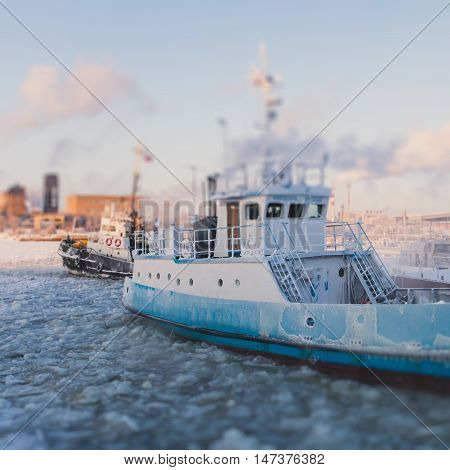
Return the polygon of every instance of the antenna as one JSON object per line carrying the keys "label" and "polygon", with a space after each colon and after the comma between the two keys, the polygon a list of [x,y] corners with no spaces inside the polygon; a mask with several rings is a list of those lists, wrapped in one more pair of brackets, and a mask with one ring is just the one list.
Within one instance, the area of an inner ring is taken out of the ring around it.
{"label": "antenna", "polygon": [[252,64],[250,70],[250,76],[252,84],[256,87],[260,88],[265,107],[265,116],[264,123],[266,132],[268,132],[271,124],[277,117],[276,108],[281,105],[282,102],[280,98],[274,95],[274,89],[281,84],[281,75],[272,75],[268,70],[268,58],[266,44],[262,41],[259,46],[260,66]]}
{"label": "antenna", "polygon": [[192,190],[193,196],[194,214],[196,213],[197,209],[196,205],[197,201],[196,194],[197,196],[197,174],[198,166],[193,164],[189,166],[190,171],[191,169],[192,179]]}
{"label": "antenna", "polygon": [[264,128],[264,137],[266,142],[265,147],[265,161],[263,171],[263,179],[264,183],[271,181],[276,174],[274,168],[272,150],[270,144],[270,137],[272,124],[277,119],[277,113],[276,109],[281,105],[281,99],[274,94],[274,89],[281,84],[281,77],[270,74],[268,70],[268,60],[266,44],[263,41],[259,46],[260,66],[252,65],[250,69],[250,76],[252,84],[261,90],[265,112],[263,130]]}
{"label": "antenna", "polygon": [[336,220],[335,207],[335,201],[336,203],[335,196],[335,189],[334,184],[331,188],[330,202],[331,216],[331,221],[335,221]]}
{"label": "antenna", "polygon": [[347,216],[348,220],[350,219],[351,203],[351,183],[348,183],[347,186],[347,211],[348,215]]}
{"label": "antenna", "polygon": [[131,200],[131,218],[133,219],[133,223],[137,224],[136,223],[138,216],[136,208],[136,199],[137,193],[139,189],[139,184],[141,169],[141,165],[143,161],[152,161],[153,157],[142,145],[138,145],[134,147],[135,159],[135,163],[133,173],[132,185]]}
{"label": "antenna", "polygon": [[218,125],[221,127],[222,131],[222,151],[223,165],[224,171],[226,168],[228,163],[227,158],[228,160],[228,124],[227,120],[223,117],[220,117],[217,121]]}

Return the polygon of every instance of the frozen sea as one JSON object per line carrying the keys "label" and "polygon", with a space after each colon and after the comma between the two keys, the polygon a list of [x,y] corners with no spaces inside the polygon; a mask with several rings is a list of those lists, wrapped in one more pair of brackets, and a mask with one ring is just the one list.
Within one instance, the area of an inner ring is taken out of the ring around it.
{"label": "frozen sea", "polygon": [[[443,448],[438,439],[386,389],[353,381],[333,378],[303,367],[282,365],[267,358],[242,355],[204,344],[185,341],[161,332],[150,321],[130,316],[120,303],[122,281],[82,278],[68,274],[62,267],[56,253],[57,244],[49,242],[23,242],[0,240],[0,447],[40,449],[168,449],[236,449],[245,448],[312,449],[357,449]],[[421,392],[394,389],[399,398],[446,444],[450,444],[450,409],[448,397]]]}

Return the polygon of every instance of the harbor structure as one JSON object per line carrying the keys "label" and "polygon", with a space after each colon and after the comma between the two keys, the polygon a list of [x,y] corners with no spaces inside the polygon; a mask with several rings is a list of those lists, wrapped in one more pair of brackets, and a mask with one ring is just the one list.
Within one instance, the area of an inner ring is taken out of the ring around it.
{"label": "harbor structure", "polygon": [[8,217],[13,217],[18,218],[26,216],[28,212],[26,201],[26,192],[25,187],[19,184],[15,184],[7,189],[6,191],[0,194],[0,212],[4,214]]}
{"label": "harbor structure", "polygon": [[46,214],[53,214],[58,213],[59,205],[59,178],[57,174],[53,173],[48,174],[44,175],[43,203],[43,212]]}

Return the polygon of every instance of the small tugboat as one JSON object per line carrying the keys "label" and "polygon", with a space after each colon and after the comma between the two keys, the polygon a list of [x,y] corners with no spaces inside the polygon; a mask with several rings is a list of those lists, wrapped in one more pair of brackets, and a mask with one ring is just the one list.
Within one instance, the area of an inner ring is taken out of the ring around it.
{"label": "small tugboat", "polygon": [[209,177],[211,210],[206,219],[186,228],[172,226],[158,229],[157,233],[141,231],[135,236],[142,240],[142,247],[134,252],[133,275],[124,279],[123,304],[133,313],[152,319],[169,330],[190,339],[203,341],[227,348],[280,357],[336,373],[415,386],[420,385],[449,388],[450,382],[450,289],[406,289],[396,285],[361,225],[342,222],[328,222],[326,218],[330,191],[324,184],[324,164],[319,167],[319,182],[309,182],[307,172],[312,169],[306,162],[285,168],[267,157],[258,181],[250,185],[247,178],[239,185],[225,177]]}
{"label": "small tugboat", "polygon": [[120,213],[116,213],[111,209],[109,215],[102,218],[99,232],[89,239],[75,241],[69,235],[61,242],[57,253],[62,257],[63,264],[72,274],[76,274],[100,277],[123,277],[131,274],[133,266],[133,250],[141,247],[135,238],[135,231],[142,229],[142,223],[138,216],[136,205],[136,198],[140,176],[140,165],[142,161],[151,162],[154,158],[141,148],[136,148],[136,161],[133,176],[131,199],[130,216]]}
{"label": "small tugboat", "polygon": [[76,241],[68,237],[60,243],[58,254],[62,257],[63,265],[73,274],[78,274],[103,277],[119,277],[128,275],[132,272],[133,262],[132,251],[134,247],[134,224],[132,218],[118,214],[113,214],[108,217],[102,217],[100,232],[87,240]]}

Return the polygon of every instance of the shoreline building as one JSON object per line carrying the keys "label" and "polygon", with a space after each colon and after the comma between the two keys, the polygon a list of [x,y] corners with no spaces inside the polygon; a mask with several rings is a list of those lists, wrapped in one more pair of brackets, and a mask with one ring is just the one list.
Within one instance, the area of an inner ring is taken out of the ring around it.
{"label": "shoreline building", "polygon": [[5,192],[0,193],[0,229],[3,230],[8,227],[15,229],[19,226],[20,222],[28,216],[28,211],[26,197],[26,192],[24,187],[18,184],[15,184],[7,189]]}
{"label": "shoreline building", "polygon": [[72,194],[67,196],[66,201],[66,213],[77,219],[77,225],[82,225],[91,230],[97,230],[100,226],[101,217],[108,208],[118,212],[129,214],[131,209],[132,195],[103,195],[81,194]]}

